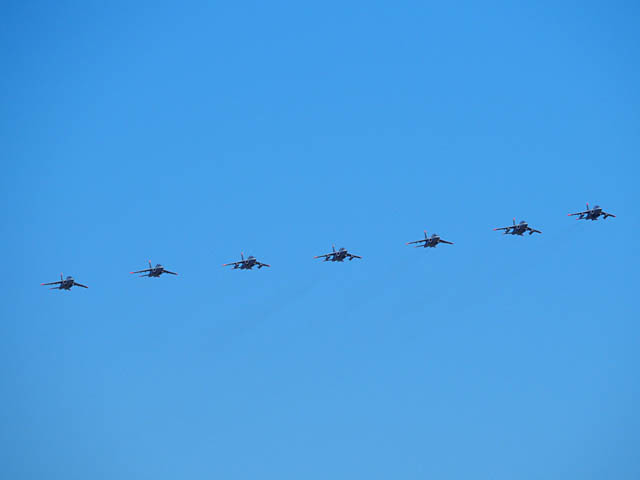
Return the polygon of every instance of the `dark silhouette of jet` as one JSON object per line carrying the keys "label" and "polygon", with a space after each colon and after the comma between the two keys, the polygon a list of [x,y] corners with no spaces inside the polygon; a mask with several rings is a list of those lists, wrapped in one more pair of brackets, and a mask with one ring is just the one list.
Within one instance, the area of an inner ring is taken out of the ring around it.
{"label": "dark silhouette of jet", "polygon": [[160,277],[164,273],[174,275],[178,275],[177,273],[170,271],[166,270],[161,264],[157,264],[153,268],[150,259],[149,262],[149,267],[150,268],[138,271],[130,272],[131,274],[144,273],[143,275],[140,275],[140,277]]}
{"label": "dark silhouette of jet", "polygon": [[414,244],[420,244],[413,248],[418,248],[422,247],[427,248],[427,247],[434,248],[440,243],[448,244],[453,245],[453,243],[442,239],[435,233],[428,237],[426,229],[424,232],[425,238],[417,241],[408,242],[407,245]]}
{"label": "dark silhouette of jet", "polygon": [[70,290],[74,286],[76,286],[84,288],[88,288],[88,286],[79,283],[74,280],[72,276],[68,276],[64,279],[62,272],[60,275],[60,281],[53,282],[47,283],[41,283],[41,285],[58,285],[49,289]]}
{"label": "dark silhouette of jet", "polygon": [[616,217],[615,215],[603,211],[599,205],[596,205],[592,208],[590,208],[588,202],[586,205],[586,210],[581,212],[573,213],[568,214],[568,216],[572,216],[579,215],[578,219],[583,219],[595,221],[602,215],[604,220],[608,217]]}
{"label": "dark silhouette of jet", "polygon": [[345,248],[341,248],[336,251],[335,247],[336,246],[332,245],[332,252],[327,254],[316,256],[313,258],[324,258],[324,261],[343,262],[347,257],[350,261],[354,258],[360,259],[363,257],[349,253]]}
{"label": "dark silhouette of jet", "polygon": [[256,260],[255,256],[249,256],[245,259],[242,251],[241,254],[241,261],[233,262],[222,265],[224,266],[229,266],[233,265],[233,269],[238,269],[251,270],[255,265],[259,270],[263,267],[270,267],[270,265],[262,263]]}
{"label": "dark silhouette of jet", "polygon": [[528,226],[527,222],[523,220],[517,225],[514,217],[513,221],[513,225],[507,227],[495,228],[493,231],[504,230],[504,234],[518,235],[521,236],[528,231],[530,235],[534,233],[543,233],[540,231],[532,228]]}

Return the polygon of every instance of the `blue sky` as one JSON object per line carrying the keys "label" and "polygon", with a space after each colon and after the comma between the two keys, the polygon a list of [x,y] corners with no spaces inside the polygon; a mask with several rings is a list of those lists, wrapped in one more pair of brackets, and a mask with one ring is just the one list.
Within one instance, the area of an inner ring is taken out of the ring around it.
{"label": "blue sky", "polygon": [[[14,2],[5,6],[1,24],[0,130],[3,173],[0,179],[4,273],[0,281],[1,476],[14,479],[335,478],[551,479],[584,478],[637,479],[640,475],[638,272],[640,113],[637,7],[633,2],[460,2],[435,5],[420,2],[337,2],[305,7],[299,3],[163,2]],[[618,218],[586,223],[565,216],[589,203],[599,203]],[[224,270],[220,264],[238,259],[241,249],[274,267],[250,272]],[[145,267],[148,258],[180,273],[178,277],[139,280],[127,272]],[[336,243],[365,259],[336,265],[312,260]],[[518,217],[544,233],[517,239],[492,231]],[[90,286],[90,290],[50,291],[38,284],[55,280],[61,271]],[[425,229],[456,243],[426,250],[405,247]]]}

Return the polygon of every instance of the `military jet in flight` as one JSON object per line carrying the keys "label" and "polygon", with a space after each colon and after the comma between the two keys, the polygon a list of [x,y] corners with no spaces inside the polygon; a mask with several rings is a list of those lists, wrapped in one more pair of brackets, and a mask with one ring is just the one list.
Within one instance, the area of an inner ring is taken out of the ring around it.
{"label": "military jet in flight", "polygon": [[417,245],[413,248],[418,248],[422,247],[426,248],[428,247],[432,248],[436,247],[439,243],[450,244],[452,245],[454,243],[441,239],[436,233],[432,234],[430,238],[425,230],[424,232],[425,238],[416,241],[408,242],[407,245],[414,244],[423,244],[421,245]]}
{"label": "military jet in flight", "polygon": [[149,265],[148,269],[138,271],[130,272],[131,274],[144,273],[143,275],[140,275],[140,277],[160,277],[164,273],[174,275],[178,275],[177,273],[170,271],[166,270],[161,264],[156,264],[156,266],[152,267],[151,261],[148,261]]}
{"label": "military jet in flight", "polygon": [[242,251],[241,254],[241,261],[228,263],[222,266],[229,266],[233,265],[233,269],[240,269],[251,270],[255,266],[257,266],[259,270],[263,267],[270,267],[270,265],[262,263],[256,260],[255,256],[249,256],[245,259]]}
{"label": "military jet in flight", "polygon": [[343,262],[347,257],[350,261],[354,258],[360,259],[363,257],[349,253],[345,248],[341,248],[336,251],[335,247],[336,246],[332,245],[332,252],[327,254],[316,256],[313,258],[324,258],[324,261]]}
{"label": "military jet in flight", "polygon": [[64,278],[62,272],[60,275],[60,281],[53,282],[47,283],[41,283],[41,285],[58,285],[49,289],[70,290],[74,286],[76,286],[84,288],[88,288],[88,286],[79,283],[74,280],[72,276],[67,276],[66,279]]}
{"label": "military jet in flight", "polygon": [[603,216],[605,220],[608,217],[616,217],[615,215],[603,211],[601,207],[597,205],[590,209],[588,202],[586,205],[586,210],[581,212],[573,213],[568,214],[568,216],[572,216],[579,215],[578,219],[583,219],[595,221],[601,216]]}
{"label": "military jet in flight", "polygon": [[532,228],[528,226],[527,222],[523,220],[517,225],[514,217],[513,221],[513,225],[507,227],[495,228],[493,231],[504,230],[504,234],[518,235],[521,236],[528,231],[530,235],[534,233],[543,233],[540,231]]}

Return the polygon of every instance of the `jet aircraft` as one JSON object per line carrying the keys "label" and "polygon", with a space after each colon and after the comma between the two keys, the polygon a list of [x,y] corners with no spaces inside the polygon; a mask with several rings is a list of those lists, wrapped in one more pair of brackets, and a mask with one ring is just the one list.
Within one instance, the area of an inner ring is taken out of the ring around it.
{"label": "jet aircraft", "polygon": [[528,226],[527,222],[523,220],[517,225],[514,217],[513,221],[513,225],[507,227],[495,228],[493,231],[504,230],[504,234],[518,235],[521,236],[528,231],[530,235],[534,233],[543,233],[540,231],[532,228]]}
{"label": "jet aircraft", "polygon": [[257,266],[259,270],[263,267],[270,267],[270,265],[262,263],[256,260],[255,256],[249,256],[245,259],[242,251],[241,254],[241,261],[228,263],[222,266],[229,266],[233,265],[233,269],[240,269],[251,270],[255,266]]}
{"label": "jet aircraft", "polygon": [[316,256],[313,258],[324,258],[324,261],[343,262],[347,257],[350,261],[354,258],[360,259],[363,257],[349,253],[345,248],[341,248],[336,251],[335,247],[336,246],[332,245],[332,252],[327,254]]}
{"label": "jet aircraft", "polygon": [[413,248],[418,248],[422,247],[426,248],[428,247],[432,248],[436,247],[439,243],[450,244],[452,245],[454,243],[441,239],[436,233],[432,234],[430,238],[425,230],[424,232],[425,238],[416,241],[408,242],[407,245],[414,244],[423,244],[421,245],[417,245]]}
{"label": "jet aircraft", "polygon": [[64,278],[62,272],[60,275],[60,281],[53,282],[47,283],[41,283],[41,285],[58,285],[49,289],[70,290],[74,286],[76,286],[84,288],[88,288],[88,286],[79,283],[74,280],[72,276],[67,276],[66,279]]}
{"label": "jet aircraft", "polygon": [[610,216],[615,218],[615,215],[603,211],[599,205],[596,205],[592,208],[590,208],[588,202],[586,205],[586,210],[581,212],[573,213],[568,214],[568,216],[572,216],[579,215],[578,219],[583,219],[595,221],[601,216],[605,219]]}
{"label": "jet aircraft", "polygon": [[149,265],[148,269],[138,271],[130,272],[131,274],[144,273],[143,275],[140,275],[140,277],[160,277],[164,273],[174,275],[178,275],[177,273],[170,271],[166,270],[161,264],[156,264],[156,266],[152,267],[151,261],[148,261]]}

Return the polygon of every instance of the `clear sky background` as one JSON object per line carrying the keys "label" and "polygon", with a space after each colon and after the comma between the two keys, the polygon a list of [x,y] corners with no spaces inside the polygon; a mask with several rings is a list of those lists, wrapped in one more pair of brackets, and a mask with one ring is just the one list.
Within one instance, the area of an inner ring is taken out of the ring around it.
{"label": "clear sky background", "polygon": [[[461,479],[640,479],[639,220],[640,89],[639,9],[636,2],[364,2],[153,2],[7,2],[0,23],[1,246],[4,273],[0,279],[0,477],[10,479]],[[516,216],[544,233],[519,239],[492,231]],[[567,216],[588,203],[598,203],[618,218],[583,223]],[[220,264],[238,259],[241,249],[273,267],[252,272],[225,270]],[[334,243],[365,258],[336,265],[312,259]],[[428,250],[405,247],[425,229],[456,243]],[[38,285],[58,278],[61,271],[90,286],[64,293]],[[148,259],[181,274],[143,280],[128,273],[145,267]]]}

